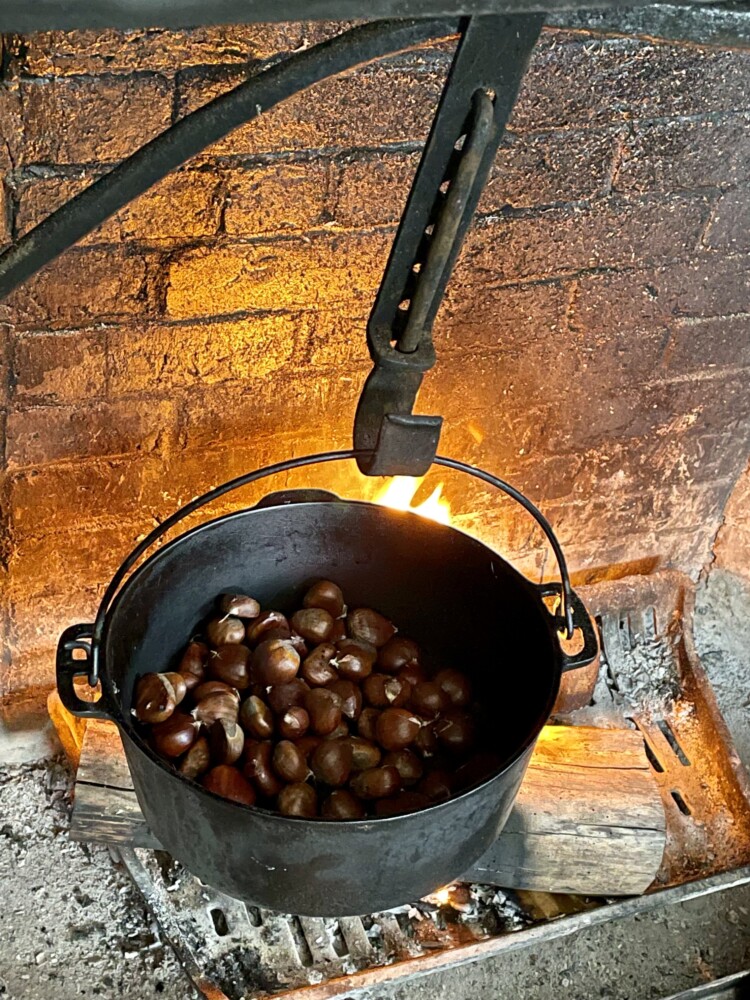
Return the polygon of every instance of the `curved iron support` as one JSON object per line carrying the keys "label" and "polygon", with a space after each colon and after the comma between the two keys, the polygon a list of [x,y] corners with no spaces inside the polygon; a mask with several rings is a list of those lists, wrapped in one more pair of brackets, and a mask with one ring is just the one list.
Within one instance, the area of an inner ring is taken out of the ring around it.
{"label": "curved iron support", "polygon": [[327,41],[291,56],[248,80],[177,122],[57,210],[0,256],[0,299],[131,201],[195,155],[233,130],[289,97],[325,79],[433,39],[437,40],[456,36],[459,25],[458,18],[434,20],[406,20],[374,22],[351,29]]}

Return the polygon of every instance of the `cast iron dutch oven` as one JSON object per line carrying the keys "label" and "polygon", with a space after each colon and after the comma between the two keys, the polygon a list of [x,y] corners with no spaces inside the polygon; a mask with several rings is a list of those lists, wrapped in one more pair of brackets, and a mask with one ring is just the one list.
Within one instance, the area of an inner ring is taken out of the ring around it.
{"label": "cast iron dutch oven", "polygon": [[[228,894],[263,907],[309,916],[366,914],[421,897],[463,873],[494,841],[508,816],[540,730],[550,715],[563,671],[589,662],[597,652],[596,635],[583,605],[570,588],[563,556],[548,524],[528,500],[490,474],[442,457],[436,463],[466,472],[507,491],[539,519],[559,558],[563,585],[533,585],[486,545],[456,529],[370,503],[349,501],[318,491],[272,495],[259,505],[200,525],[161,548],[120,586],[143,552],[184,516],[237,486],[302,465],[354,457],[354,452],[335,452],[293,460],[243,476],[192,502],[160,526],[137,547],[112,580],[93,625],[77,625],[64,631],[57,652],[57,683],[64,705],[77,715],[112,719],[119,728],[138,800],[150,828],[166,850],[207,883]],[[294,607],[311,581],[332,578],[342,587],[350,606],[372,606],[398,623],[400,630],[471,676],[480,701],[497,706],[496,747],[505,762],[495,775],[450,800],[412,814],[356,821],[312,820],[288,817],[224,800],[176,773],[149,748],[130,712],[135,682],[144,672],[172,670],[197,623],[211,612],[217,593],[250,592],[265,607]],[[80,700],[73,689],[74,676],[101,680],[101,699],[94,704]],[[580,628],[584,647],[574,658],[563,654],[558,635]],[[556,594],[563,612],[552,613],[544,599]]]}

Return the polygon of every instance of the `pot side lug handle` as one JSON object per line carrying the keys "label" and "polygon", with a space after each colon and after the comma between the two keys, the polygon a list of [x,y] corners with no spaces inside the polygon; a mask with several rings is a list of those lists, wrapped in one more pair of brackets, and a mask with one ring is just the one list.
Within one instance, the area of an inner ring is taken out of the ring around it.
{"label": "pot side lug handle", "polygon": [[339,501],[340,497],[331,491],[313,488],[300,488],[272,492],[264,497],[253,506],[253,510],[299,503],[306,503],[332,501]]}
{"label": "pot side lug handle", "polygon": [[[571,589],[574,634],[571,640],[565,640],[565,620],[558,615],[562,600],[562,587],[560,583],[551,582],[537,585],[537,589],[550,613],[558,621],[558,634],[562,655],[562,671],[567,672],[590,664],[599,655],[599,640],[596,626],[580,597]],[[551,597],[557,598],[552,607],[543,599]],[[576,652],[569,652],[565,646],[575,648]]]}
{"label": "pot side lug handle", "polygon": [[[75,677],[89,677],[91,654],[91,642],[94,628],[93,624],[77,624],[67,628],[62,634],[58,644],[56,660],[56,674],[58,691],[63,704],[74,716],[85,718],[109,719],[110,715],[104,708],[102,700],[94,702],[85,701],[77,695],[74,683]],[[85,655],[79,659],[74,656],[77,650]]]}

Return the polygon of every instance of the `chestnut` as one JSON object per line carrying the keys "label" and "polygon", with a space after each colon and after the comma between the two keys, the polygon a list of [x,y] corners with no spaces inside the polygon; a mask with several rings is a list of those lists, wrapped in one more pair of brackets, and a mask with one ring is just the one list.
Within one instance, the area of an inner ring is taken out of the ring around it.
{"label": "chestnut", "polygon": [[425,669],[419,663],[412,663],[402,668],[397,675],[399,679],[408,682],[413,688],[417,684],[427,679]]}
{"label": "chestnut", "polygon": [[307,642],[314,644],[326,642],[330,636],[334,623],[334,619],[326,610],[318,608],[306,608],[295,612],[290,621],[291,627]]}
{"label": "chestnut", "polygon": [[435,732],[442,746],[455,753],[463,753],[471,749],[475,741],[476,733],[476,723],[469,713],[456,709],[450,709],[437,722],[435,726]]}
{"label": "chestnut", "polygon": [[[292,634],[286,616],[279,611],[269,610],[259,614],[256,619],[248,624],[246,630],[246,638],[251,645],[255,645],[261,641],[266,637],[265,633],[274,628],[281,628],[285,629],[287,633]],[[280,636],[283,638],[289,636]]]}
{"label": "chestnut", "polygon": [[333,644],[324,642],[317,646],[303,661],[300,672],[303,679],[312,686],[325,686],[339,679],[336,667],[330,662],[335,658],[337,651]]}
{"label": "chestnut", "polygon": [[272,710],[278,714],[284,714],[290,707],[303,705],[305,695],[309,689],[309,685],[302,679],[297,677],[287,683],[271,687],[267,694],[267,700]]}
{"label": "chestnut", "polygon": [[227,644],[241,643],[245,637],[245,626],[240,619],[232,616],[228,616],[223,618],[215,618],[210,621],[206,628],[206,633],[210,642],[215,646]]}
{"label": "chestnut", "polygon": [[392,797],[378,800],[375,804],[375,814],[379,817],[391,816],[414,812],[426,808],[432,804],[427,796],[419,792],[409,790]]}
{"label": "chestnut", "polygon": [[251,736],[260,740],[265,740],[272,736],[274,729],[274,722],[273,715],[268,705],[258,696],[251,696],[242,703],[239,714],[239,720],[244,730]]}
{"label": "chestnut", "polygon": [[261,642],[256,648],[252,657],[252,677],[259,683],[267,685],[276,685],[289,683],[297,674],[301,661],[299,653],[295,650],[289,640],[279,639],[272,639]]}
{"label": "chestnut", "polygon": [[439,749],[439,744],[435,729],[434,724],[428,724],[422,726],[414,742],[414,749],[424,758],[430,758],[437,754]]}
{"label": "chestnut", "polygon": [[305,709],[301,706],[292,706],[287,711],[278,721],[277,726],[279,734],[283,739],[296,740],[303,736],[308,730],[310,723],[309,715]]}
{"label": "chestnut", "polygon": [[211,755],[208,741],[204,735],[195,740],[195,741],[181,759],[178,768],[179,773],[188,778],[195,779],[207,771],[211,765]]}
{"label": "chestnut", "polygon": [[367,608],[360,608],[348,613],[346,621],[349,634],[353,639],[367,643],[377,648],[384,646],[395,634],[396,628],[388,619],[374,610]]}
{"label": "chestnut", "polygon": [[314,751],[323,741],[322,737],[311,734],[307,734],[300,739],[296,741],[296,746],[308,761]]}
{"label": "chestnut", "polygon": [[450,706],[450,701],[447,694],[436,682],[428,681],[421,681],[412,688],[410,702],[415,711],[427,718],[433,718]]}
{"label": "chestnut", "polygon": [[310,772],[306,759],[295,743],[288,740],[282,740],[275,746],[272,757],[272,762],[274,770],[279,777],[288,782],[304,782]]}
{"label": "chestnut", "polygon": [[192,641],[188,645],[179,663],[178,672],[184,677],[188,690],[192,690],[205,678],[206,664],[209,654],[209,648],[204,642]]}
{"label": "chestnut", "polygon": [[260,612],[260,605],[258,601],[248,595],[238,594],[226,594],[221,596],[219,603],[219,608],[223,615],[228,616],[232,616],[244,619],[256,619]]}
{"label": "chestnut", "polygon": [[421,727],[421,720],[417,718],[409,711],[399,708],[388,708],[379,714],[375,727],[377,741],[385,750],[395,750],[402,749],[413,743]]}
{"label": "chestnut", "polygon": [[195,689],[194,696],[196,704],[191,713],[194,719],[208,726],[220,718],[235,722],[238,718],[240,703],[240,695],[236,689],[220,681],[205,682]]}
{"label": "chestnut", "polygon": [[390,638],[378,651],[377,662],[379,669],[387,673],[396,674],[407,666],[420,666],[420,650],[417,644],[409,639],[397,635]]}
{"label": "chestnut", "polygon": [[336,658],[333,662],[342,678],[358,681],[363,679],[371,673],[376,657],[376,649],[368,643],[352,639],[343,639],[336,642],[337,652]]}
{"label": "chestnut", "polygon": [[371,707],[363,709],[357,721],[357,731],[359,736],[367,740],[372,741],[376,741],[376,726],[377,720],[380,715],[380,710]]}
{"label": "chestnut", "polygon": [[325,741],[318,746],[311,757],[310,766],[316,780],[320,781],[331,786],[338,787],[345,785],[348,780],[352,767],[352,760],[353,754],[352,747],[348,739],[339,739],[330,741]]}
{"label": "chestnut", "polygon": [[345,623],[343,619],[336,619],[329,640],[330,642],[335,643],[342,639],[347,637],[346,628]]}
{"label": "chestnut", "polygon": [[151,724],[164,722],[171,716],[175,709],[177,702],[176,692],[172,683],[167,674],[148,673],[141,676],[138,681],[135,692],[134,712],[138,721]]}
{"label": "chestnut", "polygon": [[436,769],[426,774],[421,780],[417,786],[417,791],[425,795],[433,802],[438,802],[445,801],[451,797],[452,791],[452,779],[450,774],[444,770]]}
{"label": "chestnut", "polygon": [[240,757],[243,750],[245,737],[242,728],[235,722],[228,721],[224,719],[218,719],[211,726],[209,730],[209,743],[212,761],[217,764],[234,764]]}
{"label": "chestnut", "polygon": [[391,751],[386,754],[383,760],[384,766],[394,766],[398,771],[403,785],[408,787],[415,784],[422,778],[424,771],[424,766],[420,758],[408,749]]}
{"label": "chestnut", "polygon": [[337,619],[343,614],[345,609],[343,593],[338,585],[329,580],[320,580],[311,587],[304,596],[303,601],[304,608],[318,608],[327,611],[333,619]]}
{"label": "chestnut", "polygon": [[324,736],[323,739],[327,741],[349,737],[349,728],[347,723],[342,719],[334,730]]}
{"label": "chestnut", "polygon": [[434,676],[434,681],[445,693],[453,706],[457,708],[463,708],[470,703],[472,695],[471,681],[466,675],[457,670],[449,668],[440,671]]}
{"label": "chestnut", "polygon": [[167,720],[152,726],[151,735],[155,750],[162,756],[172,758],[178,757],[188,750],[197,737],[199,725],[191,716],[175,711]]}
{"label": "chestnut", "polygon": [[381,757],[381,752],[379,747],[374,743],[369,740],[357,736],[348,738],[352,749],[352,770],[365,770],[375,767],[380,763]]}
{"label": "chestnut", "polygon": [[235,802],[246,805],[253,805],[256,797],[253,787],[247,780],[235,767],[228,765],[218,765],[203,776],[202,783],[204,788],[216,794]]}
{"label": "chestnut", "polygon": [[249,669],[250,653],[249,649],[244,645],[231,643],[232,644],[220,644],[210,656],[208,666],[211,677],[224,682],[241,691],[247,689],[250,685],[250,673]]}
{"label": "chestnut", "polygon": [[361,690],[354,682],[344,679],[337,679],[327,685],[328,690],[332,691],[340,697],[342,702],[341,712],[347,719],[354,720],[358,719],[362,709],[363,700]]}
{"label": "chestnut", "polygon": [[390,706],[400,707],[406,704],[411,694],[412,689],[410,684],[405,680],[382,673],[375,673],[365,678],[362,687],[365,697],[371,706],[382,708]]}
{"label": "chestnut", "polygon": [[332,691],[320,687],[309,690],[305,695],[304,706],[308,713],[313,731],[320,736],[325,736],[331,733],[341,722],[342,712],[342,699]]}
{"label": "chestnut", "polygon": [[393,795],[400,789],[401,783],[400,775],[394,766],[382,766],[356,772],[350,782],[350,790],[360,798],[369,800],[389,797]]}
{"label": "chestnut", "polygon": [[168,679],[173,686],[176,704],[180,704],[186,696],[188,689],[187,681],[181,673],[175,672],[168,672],[163,675]]}
{"label": "chestnut", "polygon": [[316,792],[311,786],[305,783],[298,782],[286,786],[282,789],[277,798],[277,806],[281,815],[311,818],[317,816],[318,805]]}
{"label": "chestnut", "polygon": [[269,798],[273,798],[282,790],[283,784],[274,771],[272,766],[273,744],[268,741],[251,741],[246,743],[242,773],[250,781],[262,796]]}
{"label": "chestnut", "polygon": [[365,812],[363,805],[351,792],[345,789],[339,788],[333,791],[323,803],[321,809],[321,815],[325,818],[343,820],[364,818]]}

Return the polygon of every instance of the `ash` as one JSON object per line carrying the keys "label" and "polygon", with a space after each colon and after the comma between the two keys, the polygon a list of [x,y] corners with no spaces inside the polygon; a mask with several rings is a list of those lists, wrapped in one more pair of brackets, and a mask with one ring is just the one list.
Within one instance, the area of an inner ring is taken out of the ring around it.
{"label": "ash", "polygon": [[609,667],[608,680],[614,703],[625,708],[635,710],[662,710],[678,698],[680,691],[678,664],[675,648],[681,641],[683,621],[676,611],[662,632],[645,628],[632,630],[629,641],[623,640],[616,651],[607,650]]}
{"label": "ash", "polygon": [[9,1000],[71,1000],[95,996],[140,1000],[153,996],[171,1000],[185,1000],[193,993],[170,947],[161,939],[159,930],[128,875],[114,864],[106,848],[74,843],[67,838],[73,775],[60,759],[44,764],[0,769],[0,996]]}

